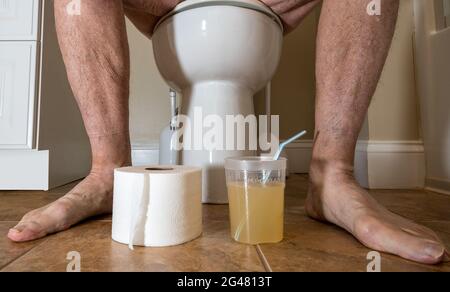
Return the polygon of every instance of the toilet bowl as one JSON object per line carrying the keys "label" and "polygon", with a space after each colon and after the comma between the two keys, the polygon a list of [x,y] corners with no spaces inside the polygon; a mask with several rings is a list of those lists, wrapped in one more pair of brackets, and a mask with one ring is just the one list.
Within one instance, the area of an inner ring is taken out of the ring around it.
{"label": "toilet bowl", "polygon": [[[253,96],[271,80],[279,63],[282,48],[283,26],[278,16],[262,3],[254,0],[225,1],[221,0],[189,0],[181,3],[172,11],[160,20],[155,29],[153,36],[154,53],[157,66],[162,76],[169,86],[182,94],[181,114],[191,118],[191,129],[198,129],[197,123],[204,123],[193,118],[200,113],[205,117],[211,114],[220,117],[225,125],[226,115],[254,115]],[[257,154],[253,149],[239,150],[214,150],[202,149],[183,149],[180,156],[182,165],[203,166],[203,203],[228,203],[224,167],[224,159],[229,157],[248,156]]]}

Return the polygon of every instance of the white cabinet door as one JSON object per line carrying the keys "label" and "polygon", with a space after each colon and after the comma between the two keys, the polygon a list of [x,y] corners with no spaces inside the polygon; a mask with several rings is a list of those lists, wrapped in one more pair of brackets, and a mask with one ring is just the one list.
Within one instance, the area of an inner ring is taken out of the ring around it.
{"label": "white cabinet door", "polygon": [[40,0],[0,0],[0,40],[38,40],[39,15],[39,5]]}
{"label": "white cabinet door", "polygon": [[36,42],[0,42],[0,149],[31,149],[33,146],[33,134],[35,105],[36,51]]}

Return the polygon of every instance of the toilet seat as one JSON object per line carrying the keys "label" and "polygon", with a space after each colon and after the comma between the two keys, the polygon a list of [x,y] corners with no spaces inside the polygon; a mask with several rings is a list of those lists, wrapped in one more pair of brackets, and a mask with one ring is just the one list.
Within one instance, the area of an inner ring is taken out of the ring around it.
{"label": "toilet seat", "polygon": [[213,6],[232,6],[244,8],[254,10],[265,14],[274,20],[279,26],[282,31],[285,29],[282,22],[278,15],[276,14],[268,7],[261,2],[256,0],[187,0],[182,2],[178,5],[170,12],[161,18],[159,22],[156,25],[154,30],[156,31],[161,23],[174,15],[188,10],[202,7]]}

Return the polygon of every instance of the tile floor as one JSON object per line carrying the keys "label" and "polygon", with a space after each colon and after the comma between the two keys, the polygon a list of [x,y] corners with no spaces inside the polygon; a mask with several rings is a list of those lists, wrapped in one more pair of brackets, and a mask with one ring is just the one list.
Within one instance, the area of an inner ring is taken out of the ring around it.
{"label": "tile floor", "polygon": [[[0,271],[65,271],[68,263],[67,255],[71,250],[81,253],[81,271],[283,271],[365,271],[368,263],[366,257],[369,250],[357,242],[353,237],[336,227],[317,222],[306,217],[303,205],[307,189],[307,177],[303,175],[292,175],[287,182],[285,239],[282,243],[257,246],[249,246],[236,243],[229,237],[228,206],[204,205],[204,233],[202,237],[184,245],[168,248],[137,248],[133,252],[126,246],[113,242],[110,237],[111,227],[111,216],[106,216],[89,220],[67,231],[34,242],[18,244],[10,242],[5,236],[9,228],[15,225],[26,212],[46,204],[63,195],[72,185],[65,186],[49,192],[0,192]],[[408,190],[400,191],[370,191],[379,201],[393,211],[414,220],[435,230],[449,247],[450,245],[450,196],[428,192]],[[383,271],[450,271],[450,263],[434,266],[419,265],[390,255],[382,255],[381,267]]]}

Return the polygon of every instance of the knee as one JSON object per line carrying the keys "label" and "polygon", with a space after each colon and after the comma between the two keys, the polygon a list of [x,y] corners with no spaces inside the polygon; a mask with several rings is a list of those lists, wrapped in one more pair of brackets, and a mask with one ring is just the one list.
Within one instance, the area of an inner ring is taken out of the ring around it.
{"label": "knee", "polygon": [[179,3],[183,0],[160,0],[162,1],[154,0],[123,0],[124,6],[129,9],[144,12],[151,14],[155,16],[162,16],[167,13],[172,9]]}
{"label": "knee", "polygon": [[262,2],[273,10],[282,20],[284,24],[286,32],[289,32],[296,28],[302,21],[316,6],[320,4],[322,0],[312,0],[292,1],[288,1],[268,0],[259,0]]}

